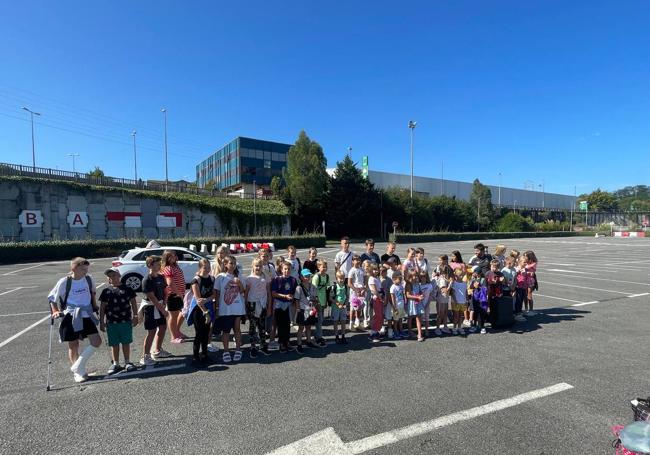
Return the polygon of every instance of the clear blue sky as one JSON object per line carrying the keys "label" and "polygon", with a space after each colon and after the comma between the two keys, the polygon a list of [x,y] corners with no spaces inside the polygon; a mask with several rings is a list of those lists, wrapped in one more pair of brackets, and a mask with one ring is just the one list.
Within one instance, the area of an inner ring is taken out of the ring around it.
{"label": "clear blue sky", "polygon": [[650,4],[646,1],[451,1],[396,2],[215,1],[3,2],[0,29],[0,162],[31,164],[31,136],[24,105],[43,114],[36,122],[36,165],[72,169],[68,153],[78,153],[77,169],[85,171],[98,165],[109,175],[133,177],[131,130],[137,128],[139,175],[143,178],[164,178],[161,106],[168,109],[170,178],[194,178],[196,163],[237,135],[292,143],[302,128],[324,147],[330,168],[352,147],[354,160],[369,154],[371,169],[409,173],[407,120],[416,120],[415,175],[439,176],[443,159],[445,178],[469,181],[478,176],[484,183],[497,184],[501,171],[503,186],[522,188],[526,179],[538,185],[544,180],[546,192],[581,193],[600,187],[609,190],[635,184],[648,184],[647,163],[650,141]]}

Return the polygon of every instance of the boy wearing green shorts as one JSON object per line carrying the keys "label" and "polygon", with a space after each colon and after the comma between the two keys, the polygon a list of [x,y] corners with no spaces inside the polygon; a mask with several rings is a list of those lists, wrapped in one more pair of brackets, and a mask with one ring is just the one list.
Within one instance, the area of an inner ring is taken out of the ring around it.
{"label": "boy wearing green shorts", "polygon": [[[108,281],[108,287],[103,290],[100,296],[100,330],[107,333],[108,344],[111,348],[112,363],[107,372],[109,376],[122,370],[131,371],[136,368],[130,360],[130,345],[133,341],[132,329],[138,322],[135,291],[120,282],[121,276],[119,270],[115,268],[111,268],[105,271]],[[119,350],[121,344],[125,364],[122,368],[119,363]]]}

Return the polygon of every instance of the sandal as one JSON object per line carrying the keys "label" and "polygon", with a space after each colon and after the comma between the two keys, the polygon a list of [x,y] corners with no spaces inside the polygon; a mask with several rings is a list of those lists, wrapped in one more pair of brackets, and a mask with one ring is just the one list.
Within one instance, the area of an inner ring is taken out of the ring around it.
{"label": "sandal", "polygon": [[226,351],[226,352],[223,353],[222,358],[223,362],[225,363],[229,363],[232,361],[230,353]]}
{"label": "sandal", "polygon": [[238,350],[236,350],[233,359],[236,362],[240,361],[242,358],[242,352]]}

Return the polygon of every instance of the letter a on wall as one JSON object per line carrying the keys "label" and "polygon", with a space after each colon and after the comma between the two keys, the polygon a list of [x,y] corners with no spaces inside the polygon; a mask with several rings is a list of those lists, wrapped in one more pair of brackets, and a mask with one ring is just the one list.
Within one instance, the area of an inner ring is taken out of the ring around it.
{"label": "letter a on wall", "polygon": [[43,222],[43,218],[40,210],[23,210],[18,217],[19,221],[23,228],[33,227],[40,228]]}
{"label": "letter a on wall", "polygon": [[70,211],[67,217],[67,222],[71,228],[82,228],[87,227],[88,223],[88,217],[87,212],[76,212]]}

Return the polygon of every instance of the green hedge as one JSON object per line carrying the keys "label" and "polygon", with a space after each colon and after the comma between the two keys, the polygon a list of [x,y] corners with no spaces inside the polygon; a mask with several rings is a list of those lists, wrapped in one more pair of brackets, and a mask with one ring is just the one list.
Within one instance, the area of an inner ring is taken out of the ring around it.
{"label": "green hedge", "polygon": [[462,233],[456,233],[440,232],[417,234],[400,233],[388,235],[390,240],[402,244],[413,243],[454,241],[467,240],[484,240],[495,239],[518,238],[553,237],[570,237],[582,235],[593,235],[593,233],[582,233],[566,231],[559,231],[555,232],[484,232]]}
{"label": "green hedge", "polygon": [[[148,239],[116,239],[114,240],[89,240],[55,241],[21,242],[0,243],[0,264],[15,263],[25,261],[45,261],[70,259],[77,256],[91,258],[116,256],[125,250],[131,249],[137,246],[142,247],[147,244]],[[212,243],[220,244],[227,243],[269,242],[274,243],[276,249],[283,249],[292,244],[298,248],[319,247],[324,247],[326,240],[324,236],[318,235],[306,235],[290,237],[277,236],[248,238],[244,237],[159,239],[161,246],[187,246],[194,243],[199,249],[201,244],[207,244],[209,249]]]}

